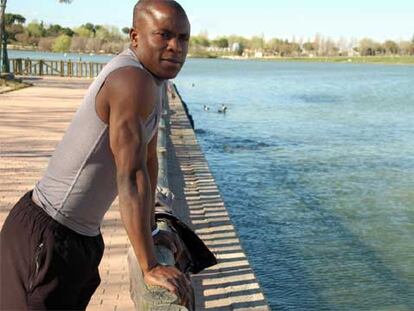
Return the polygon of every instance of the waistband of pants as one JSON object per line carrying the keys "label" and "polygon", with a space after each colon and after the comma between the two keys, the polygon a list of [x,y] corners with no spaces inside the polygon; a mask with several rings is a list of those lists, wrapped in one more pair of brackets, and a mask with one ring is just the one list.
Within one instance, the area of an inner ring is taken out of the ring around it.
{"label": "waistband of pants", "polygon": [[51,216],[40,206],[33,202],[32,197],[33,190],[26,193],[19,201],[16,205],[20,206],[22,212],[28,215],[33,219],[38,219],[42,221],[46,221],[58,231],[71,236],[75,238],[80,238],[88,240],[98,239],[102,239],[101,234],[94,236],[88,236],[80,234],[58,222]]}

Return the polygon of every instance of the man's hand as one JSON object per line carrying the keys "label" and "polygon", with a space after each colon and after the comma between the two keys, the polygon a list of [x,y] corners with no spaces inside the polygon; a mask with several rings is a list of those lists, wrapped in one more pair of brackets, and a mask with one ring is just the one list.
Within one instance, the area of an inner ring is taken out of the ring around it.
{"label": "man's hand", "polygon": [[145,273],[144,274],[144,282],[148,285],[153,285],[163,287],[176,295],[179,299],[179,304],[186,306],[192,299],[192,290],[191,283],[187,276],[174,267],[170,266],[157,265]]}

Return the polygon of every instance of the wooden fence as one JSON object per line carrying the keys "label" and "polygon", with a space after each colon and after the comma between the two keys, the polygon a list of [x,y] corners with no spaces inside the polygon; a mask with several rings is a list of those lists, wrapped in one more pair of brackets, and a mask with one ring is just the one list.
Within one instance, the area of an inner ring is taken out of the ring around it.
{"label": "wooden fence", "polygon": [[10,59],[10,71],[16,75],[37,76],[46,76],[79,77],[87,77],[91,78],[96,77],[105,65],[104,63],[80,62],[47,60],[35,60],[18,58],[16,59]]}

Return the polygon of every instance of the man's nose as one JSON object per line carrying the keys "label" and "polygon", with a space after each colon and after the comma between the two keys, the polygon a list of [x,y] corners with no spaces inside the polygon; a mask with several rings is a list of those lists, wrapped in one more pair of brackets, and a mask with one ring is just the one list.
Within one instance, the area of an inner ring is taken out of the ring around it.
{"label": "man's nose", "polygon": [[176,53],[182,53],[183,50],[182,41],[177,38],[178,37],[174,37],[170,39],[168,44],[168,48]]}

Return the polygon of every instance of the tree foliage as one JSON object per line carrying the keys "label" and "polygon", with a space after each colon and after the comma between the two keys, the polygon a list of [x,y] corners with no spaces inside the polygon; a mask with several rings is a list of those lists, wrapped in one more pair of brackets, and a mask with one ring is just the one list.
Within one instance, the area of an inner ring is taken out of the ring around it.
{"label": "tree foliage", "polygon": [[[306,40],[300,39],[297,43],[294,38],[290,41],[286,39],[274,38],[267,40],[262,36],[255,36],[248,38],[236,35],[222,36],[210,40],[206,31],[190,37],[190,54],[209,55],[213,53],[217,55],[238,55],[253,56],[257,54],[268,56],[342,56],[358,54],[362,56],[389,55],[414,55],[414,37],[410,40],[397,42],[390,40],[380,43],[368,38],[363,39],[358,42],[356,39],[350,40],[343,39],[335,41],[320,34],[316,34],[313,40]],[[46,24],[36,21],[31,21],[26,25],[26,18],[19,14],[5,14],[6,35],[8,42],[17,45],[30,46],[47,51],[101,52],[116,53],[124,49],[128,42],[129,27],[123,27],[121,30],[113,26],[99,25],[88,22],[73,29],[56,24]],[[69,3],[72,1],[58,1],[62,3]]]}
{"label": "tree foliage", "polygon": [[71,39],[69,36],[62,34],[55,39],[53,44],[52,45],[52,51],[55,52],[68,52],[71,45]]}
{"label": "tree foliage", "polygon": [[388,39],[385,43],[384,41],[383,47],[386,53],[389,54],[394,54],[394,55],[399,53],[399,48],[397,43],[393,41],[389,40]]}
{"label": "tree foliage", "polygon": [[30,36],[38,38],[43,37],[44,37],[46,33],[46,29],[44,27],[43,22],[39,23],[35,21],[32,21],[34,22],[30,22],[27,26],[26,29],[29,35]]}
{"label": "tree foliage", "polygon": [[22,24],[24,24],[26,21],[25,17],[19,14],[14,14],[6,13],[4,19],[6,27],[7,26],[9,26],[15,23]]}
{"label": "tree foliage", "polygon": [[216,39],[212,41],[211,40],[211,45],[220,48],[224,48],[224,49],[229,47],[229,42],[227,38],[223,37]]}

